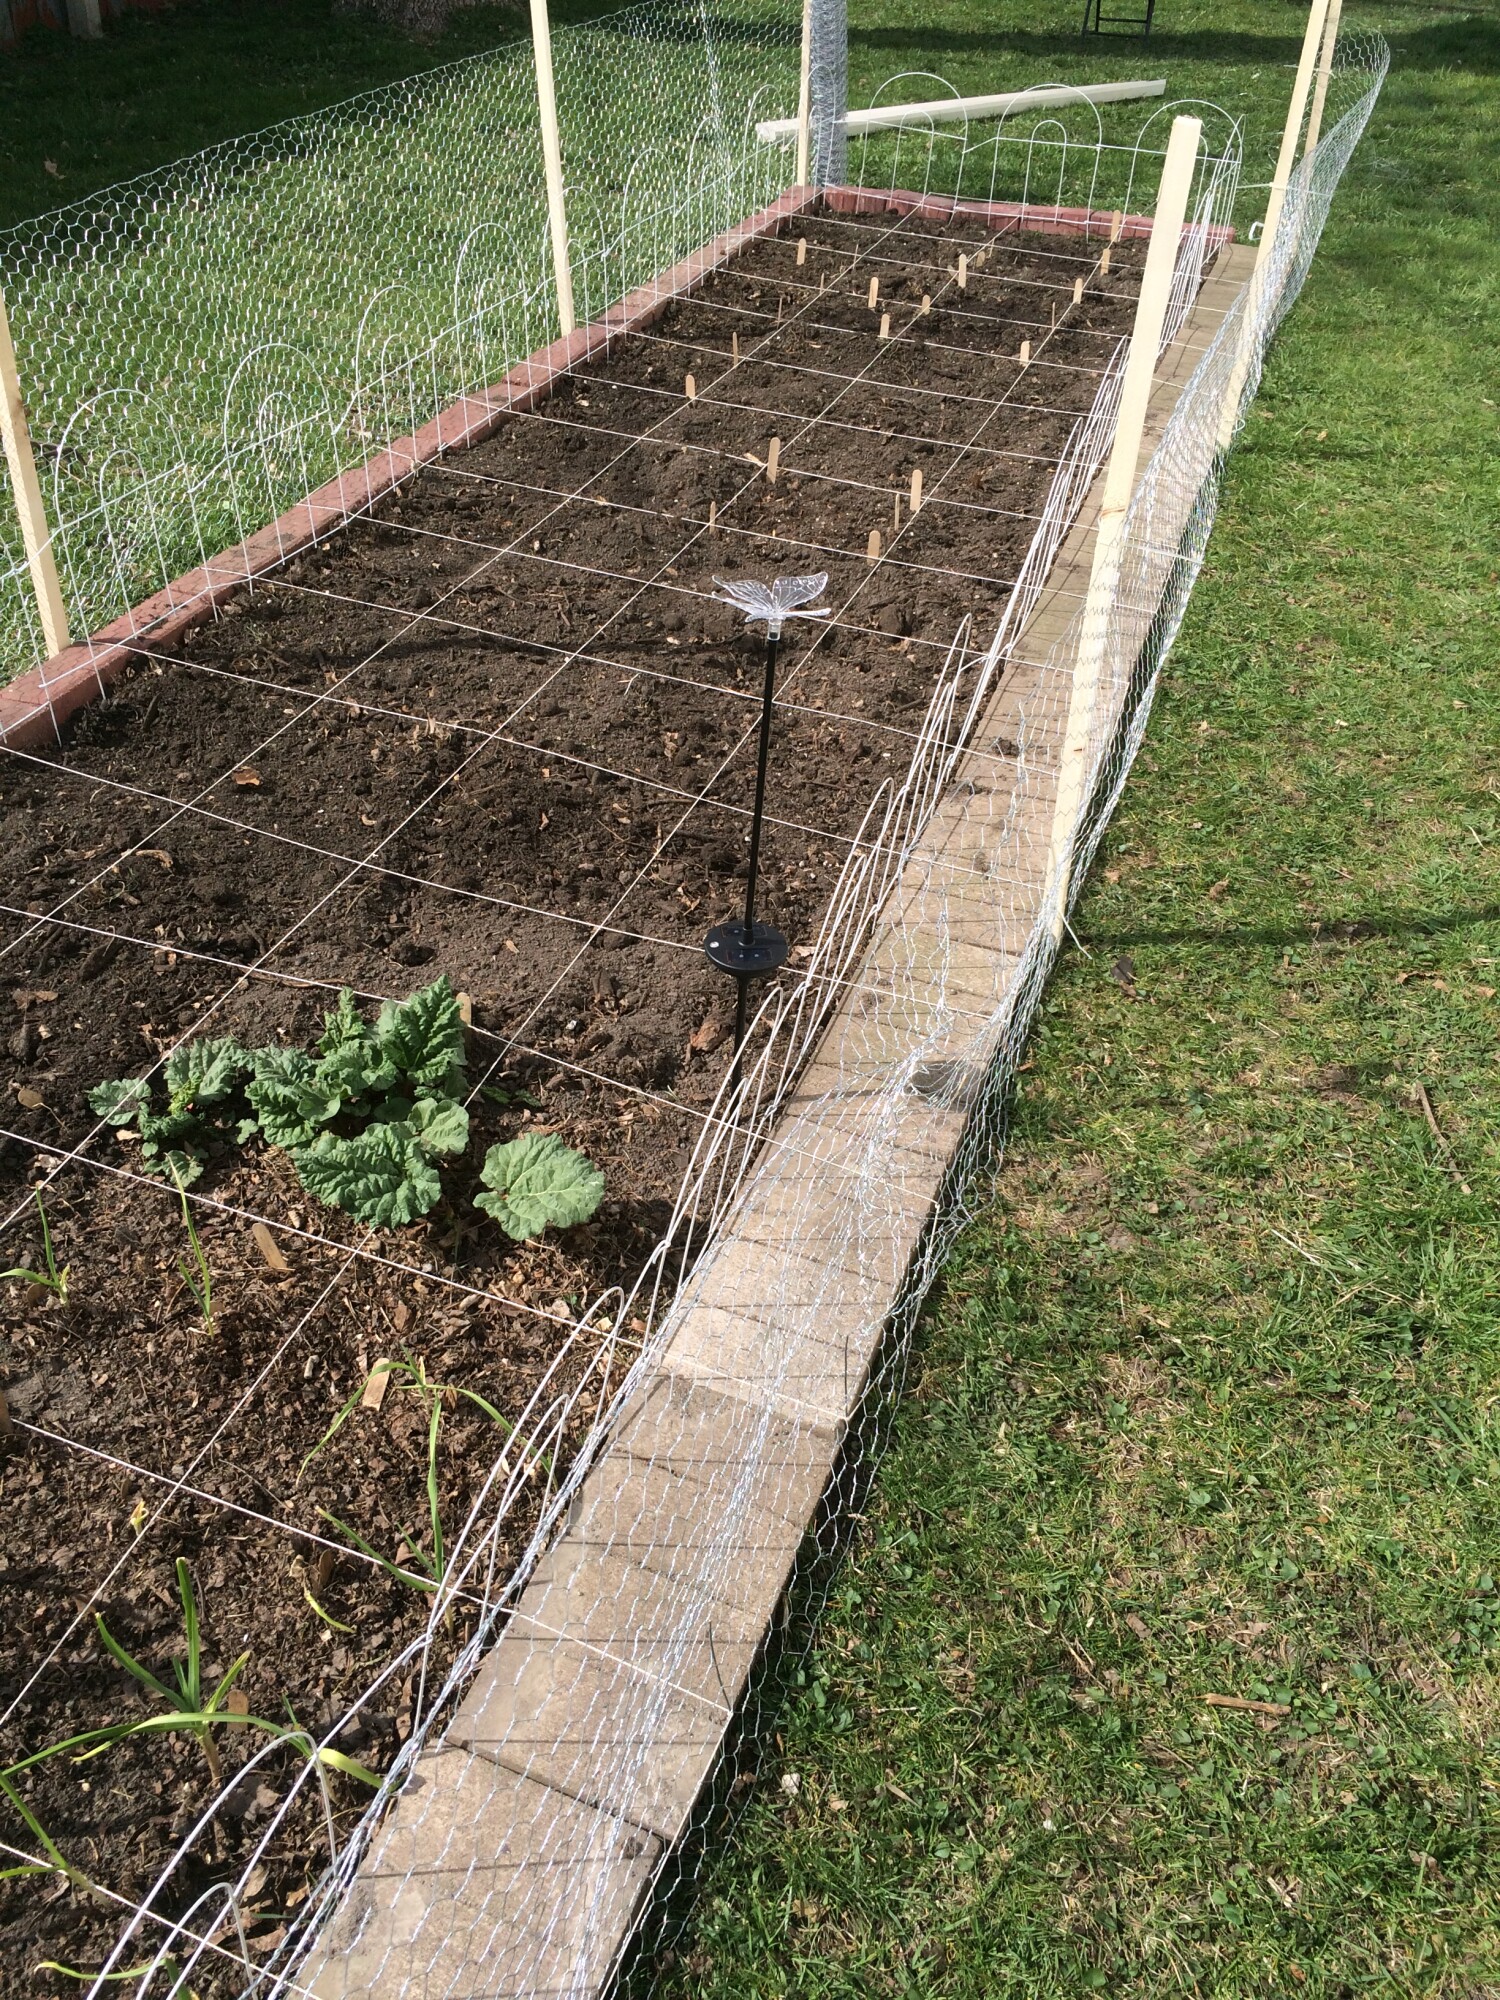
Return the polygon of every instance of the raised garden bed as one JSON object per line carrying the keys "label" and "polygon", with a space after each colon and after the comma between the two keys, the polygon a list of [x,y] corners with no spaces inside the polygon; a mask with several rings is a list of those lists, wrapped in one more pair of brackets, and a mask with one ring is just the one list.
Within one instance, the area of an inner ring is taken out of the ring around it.
{"label": "raised garden bed", "polygon": [[[879,788],[903,774],[961,618],[987,642],[1036,526],[1058,460],[1128,322],[1142,248],[1120,242],[1102,279],[1096,243],[935,219],[816,214],[759,243],[485,442],[421,472],[399,496],[258,585],[169,654],[150,650],[47,751],[11,752],[4,775],[0,970],[14,999],[2,1180],[9,1265],[43,1258],[32,1185],[39,1177],[67,1302],[10,1286],[4,1364],[18,1447],[5,1462],[4,1759],[151,1709],[94,1634],[93,1613],[158,1672],[182,1645],[173,1562],[190,1559],[214,1667],[251,1650],[239,1687],[252,1713],[326,1730],[426,1628],[429,1600],[353,1546],[331,1513],[390,1558],[427,1520],[428,1405],[397,1385],[303,1464],[377,1357],[411,1354],[434,1381],[482,1395],[510,1422],[562,1398],[570,1411],[549,1445],[555,1478],[608,1393],[600,1295],[633,1281],[658,1243],[728,1061],[732,993],[701,956],[705,930],[737,909],[747,834],[759,660],[712,578],[827,570],[828,626],[792,628],[777,711],[762,902],[793,943],[796,980]],[[471,998],[470,1074],[513,1095],[472,1099],[473,1136],[437,1210],[408,1229],[376,1232],[310,1200],[281,1152],[226,1149],[192,1190],[192,1212],[215,1285],[212,1337],[177,1266],[190,1252],[180,1204],[88,1111],[85,1093],[196,1032],[308,1045],[339,988],[398,997],[444,973]],[[118,1744],[87,1766],[54,1759],[16,1782],[64,1856],[109,1893],[101,1901],[35,1877],[0,1884],[0,1990],[27,1990],[41,1959],[94,1968],[214,1794],[198,1745],[171,1733]],[[472,1206],[484,1147],[534,1129],[556,1132],[604,1170],[608,1192],[594,1221],[516,1246]],[[165,1916],[238,1869],[278,1797],[274,1757],[217,1814],[157,1907]],[[264,1856],[250,1947],[270,1950],[328,1853],[311,1796]],[[505,1444],[490,1417],[462,1399],[446,1408],[439,1458],[444,1521],[465,1521]],[[419,1695],[415,1666],[398,1673],[341,1742],[375,1770],[390,1761]],[[526,1547],[548,1479],[540,1469],[505,1515],[491,1570],[501,1579]],[[427,1654],[439,1677],[478,1608],[460,1603]],[[334,1803],[353,1820],[369,1793],[334,1772]],[[220,1733],[230,1772],[251,1739]],[[961,294],[952,267],[984,248]]]}

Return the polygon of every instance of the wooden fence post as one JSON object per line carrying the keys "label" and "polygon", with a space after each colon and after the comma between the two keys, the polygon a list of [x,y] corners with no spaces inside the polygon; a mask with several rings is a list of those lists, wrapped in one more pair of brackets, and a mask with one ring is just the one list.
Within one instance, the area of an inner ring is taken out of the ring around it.
{"label": "wooden fence post", "polygon": [[1320,136],[1323,116],[1338,32],[1342,0],[1329,0],[1322,40],[1322,51],[1318,66],[1317,77],[1304,146],[1304,158],[1315,150]]}
{"label": "wooden fence post", "polygon": [[796,135],[795,183],[799,188],[808,185],[810,155],[811,113],[811,52],[812,30],[811,11],[814,0],[804,0],[800,62],[799,96]]}
{"label": "wooden fence post", "polygon": [[1056,899],[1052,925],[1054,941],[1062,940],[1077,824],[1083,808],[1099,689],[1122,569],[1125,523],[1134,487],[1148,406],[1201,139],[1201,120],[1179,115],[1172,124],[1124,375],[1114,438],[1107,469],[1065,726],[1052,831],[1049,876]]}
{"label": "wooden fence post", "polygon": [[0,292],[0,435],[9,472],[27,560],[39,610],[42,630],[49,657],[63,651],[70,643],[70,632],[61,591],[30,438],[4,296]]}
{"label": "wooden fence post", "polygon": [[564,187],[547,0],[531,0],[530,12],[533,37],[540,126],[544,158],[549,221],[561,330],[565,337],[576,329]]}
{"label": "wooden fence post", "polygon": [[1329,7],[1329,0],[1312,0],[1301,52],[1252,275],[1248,283],[1235,358],[1220,417],[1218,448],[1226,454],[1232,442],[1240,405],[1259,334],[1258,327],[1268,276],[1270,250],[1278,231],[1308,99],[1309,90]]}

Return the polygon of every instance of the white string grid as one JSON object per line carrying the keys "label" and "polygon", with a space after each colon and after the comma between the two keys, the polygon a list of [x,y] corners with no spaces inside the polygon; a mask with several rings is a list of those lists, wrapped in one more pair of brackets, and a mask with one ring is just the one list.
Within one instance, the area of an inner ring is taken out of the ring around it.
{"label": "white string grid", "polygon": [[[961,624],[904,767],[878,789],[844,861],[811,958],[762,1008],[743,1079],[705,1111],[671,1221],[629,1293],[579,1310],[468,1516],[424,1631],[381,1669],[355,1715],[412,1679],[412,1726],[386,1777],[385,1797],[417,1775],[388,1822],[378,1801],[352,1835],[336,1826],[323,1769],[310,1761],[288,1781],[239,1873],[193,1898],[185,1889],[221,1801],[210,1804],[124,1925],[95,1990],[133,1966],[136,1991],[404,1992],[466,1992],[482,1965],[506,1964],[507,1991],[592,1993],[612,1970],[638,1905],[690,1867],[692,1811],[747,1687],[763,1635],[841,1449],[868,1468],[914,1309],[964,1214],[964,1189],[993,1142],[1005,1087],[1051,954],[1050,804],[1080,620],[1033,657],[1027,618],[1111,438],[1123,357],[1115,351],[1063,454],[996,631],[982,648]],[[1384,75],[1381,48],[1343,44],[1338,75],[1347,108],[1294,179],[1263,287],[1228,315],[1179,400],[1134,500],[1099,705],[1092,790],[1069,880],[1076,886],[1128,768],[1213,519],[1224,396],[1248,353],[1248,396],[1269,334],[1304,276],[1333,192]],[[307,1793],[322,1791],[330,1868],[267,1951],[257,1932],[254,1881]],[[1229,150],[1204,167],[1178,260],[1167,346],[1186,320],[1234,193],[1238,155]],[[282,948],[345,885],[383,871],[389,833],[364,856],[336,855],[340,876],[268,949],[230,970],[308,984],[276,963]],[[399,1259],[298,1225],[336,1261],[333,1275],[260,1374],[268,1380],[354,1263]],[[140,1547],[180,1493],[232,1505],[190,1482],[207,1446],[181,1471],[128,1467],[154,1494]],[[893,218],[848,220],[849,272],[875,271],[904,228]],[[123,1169],[89,1151],[99,1135],[42,1154],[42,1181]],[[358,700],[363,673],[391,639],[321,691],[286,690],[308,712]],[[177,819],[205,815],[212,783],[189,801],[150,799],[144,851]],[[415,818],[516,721],[482,724]],[[565,1446],[516,1563],[506,1526]],[[528,700],[576,659],[606,658],[610,618],[542,673]],[[466,1643],[428,1662],[453,1603],[477,1608]],[[543,995],[494,1045],[484,1077],[499,1073],[546,1002]],[[11,936],[75,923],[79,889]],[[676,821],[701,808],[750,729],[746,728]],[[657,577],[708,537],[707,523],[682,519],[685,541]],[[837,621],[885,568],[885,556],[847,590]],[[810,434],[861,377],[851,374],[805,425]],[[1002,397],[989,400],[962,449],[975,450]],[[597,1375],[594,1413],[577,1440],[576,1408]],[[254,1383],[211,1433],[224,1436],[257,1392]],[[471,544],[467,582],[501,558]],[[786,710],[794,710],[805,653],[786,672]],[[443,618],[442,602],[404,616],[404,629]],[[465,1290],[426,1264],[402,1275]],[[198,1033],[231,998],[230,987],[186,1031]],[[162,673],[207,673],[190,651]],[[803,1562],[804,1594],[818,1588],[819,1564]],[[794,311],[818,325],[812,288]],[[1094,269],[1107,228],[1086,245]],[[251,1760],[270,1773],[274,1745]]]}

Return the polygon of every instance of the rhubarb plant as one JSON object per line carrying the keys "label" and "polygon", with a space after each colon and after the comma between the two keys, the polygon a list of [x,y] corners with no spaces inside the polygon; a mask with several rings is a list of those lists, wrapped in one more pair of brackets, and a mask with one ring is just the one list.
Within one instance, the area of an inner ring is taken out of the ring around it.
{"label": "rhubarb plant", "polygon": [[88,1102],[95,1115],[117,1128],[135,1128],[140,1137],[142,1161],[148,1172],[159,1173],[179,1186],[188,1185],[200,1176],[204,1160],[215,1143],[231,1137],[241,1144],[256,1132],[256,1121],[244,1115],[244,1086],[252,1071],[253,1057],[231,1037],[199,1039],[173,1049],[163,1068],[166,1107],[158,1109],[151,1080],[144,1078],[104,1081],[89,1092]]}
{"label": "rhubarb plant", "polygon": [[366,1023],[347,988],[327,1016],[315,1057],[301,1050],[273,1048],[255,1052],[247,1094],[266,1140],[289,1151],[304,1187],[319,1200],[378,1226],[405,1225],[431,1210],[443,1193],[435,1162],[463,1153],[468,1141],[469,1116],[460,1098],[465,1088],[463,1025],[452,984],[446,975],[405,1001],[384,1003],[373,1026]]}

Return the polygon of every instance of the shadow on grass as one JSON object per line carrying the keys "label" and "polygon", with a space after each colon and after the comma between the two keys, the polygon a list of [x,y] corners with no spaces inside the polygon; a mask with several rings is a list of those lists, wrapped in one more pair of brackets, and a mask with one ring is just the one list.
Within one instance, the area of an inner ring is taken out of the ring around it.
{"label": "shadow on grass", "polygon": [[1378,913],[1366,917],[1312,920],[1305,924],[1235,928],[1210,926],[1103,928],[1079,935],[1079,944],[1087,950],[1105,952],[1150,945],[1198,944],[1220,949],[1249,949],[1319,943],[1356,943],[1368,940],[1445,935],[1483,924],[1500,922],[1500,904],[1438,913]]}
{"label": "shadow on grass", "polygon": [[[850,50],[908,50],[918,42],[931,56],[959,53],[1028,58],[1039,63],[1044,58],[1076,58],[1081,50],[1102,49],[1112,55],[1124,55],[1131,45],[1120,37],[1102,45],[1091,36],[1065,32],[1008,30],[959,31],[930,25],[919,28],[850,28]],[[1300,19],[1288,12],[1289,32],[1281,36],[1230,32],[1173,33],[1157,30],[1149,41],[1136,44],[1140,55],[1139,74],[1155,74],[1174,62],[1263,67],[1295,64],[1301,47]],[[1439,22],[1390,37],[1393,69],[1450,69],[1456,64],[1488,73],[1500,72],[1500,19],[1475,14],[1457,22]],[[1431,7],[1408,0],[1411,13],[1431,13]]]}

